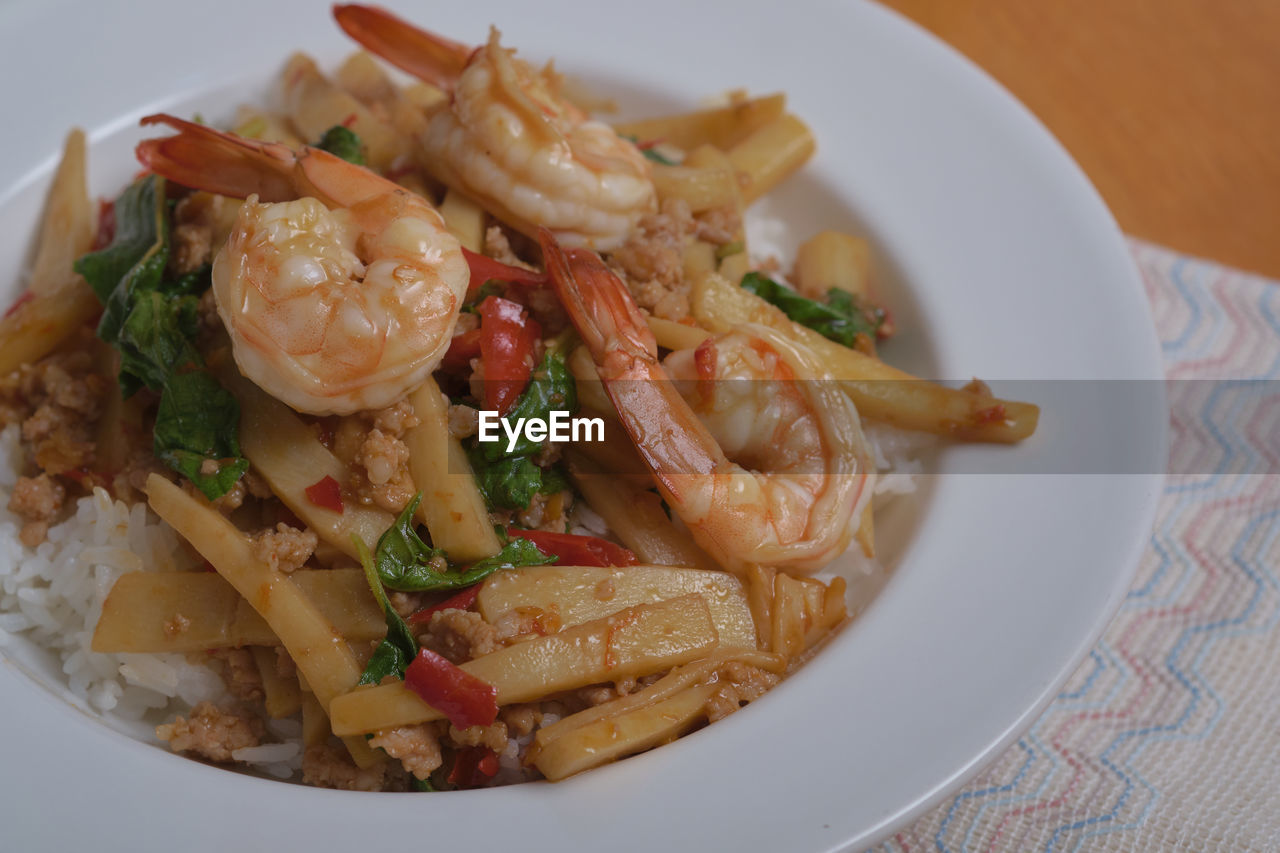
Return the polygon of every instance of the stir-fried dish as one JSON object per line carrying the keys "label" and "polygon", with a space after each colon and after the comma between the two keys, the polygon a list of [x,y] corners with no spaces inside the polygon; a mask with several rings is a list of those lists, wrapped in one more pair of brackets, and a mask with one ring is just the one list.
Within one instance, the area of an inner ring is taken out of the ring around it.
{"label": "stir-fried dish", "polygon": [[[302,54],[287,62],[278,111],[242,107],[230,131],[167,114],[142,120],[158,133],[136,147],[142,172],[113,202],[88,203],[84,136],[73,131],[54,181],[29,287],[0,322],[0,422],[20,425],[24,469],[7,503],[34,554],[79,499],[144,505],[181,539],[182,571],[138,564],[113,580],[92,630],[94,655],[182,655],[219,673],[226,693],[162,722],[154,733],[174,751],[230,766],[282,747],[295,720],[302,782],[366,790],[448,790],[539,778],[557,780],[667,742],[731,714],[773,687],[850,617],[843,577],[813,578],[851,549],[872,558],[877,467],[886,464],[872,432],[915,430],[952,440],[1018,442],[1035,430],[1036,407],[998,399],[980,382],[956,389],[914,378],[876,356],[893,323],[875,291],[867,241],[830,230],[804,240],[790,266],[747,245],[746,208],[807,162],[816,143],[782,97],[733,94],[718,108],[613,125],[594,118],[551,67],[536,69],[501,44],[496,29],[481,47],[452,42],[371,7],[336,6],[337,24],[364,47],[329,78]],[[374,56],[413,76],[402,84]]]}

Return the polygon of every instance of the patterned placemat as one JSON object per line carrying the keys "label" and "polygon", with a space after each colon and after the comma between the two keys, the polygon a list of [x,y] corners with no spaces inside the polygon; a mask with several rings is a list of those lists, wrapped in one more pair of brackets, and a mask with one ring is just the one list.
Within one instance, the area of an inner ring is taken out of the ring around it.
{"label": "patterned placemat", "polygon": [[882,846],[885,851],[1280,851],[1280,586],[1280,382],[1280,284],[1135,241],[1131,246],[1144,279],[1165,359],[1172,404],[1171,465],[1151,541],[1120,611],[1095,648],[1032,728],[975,780]]}

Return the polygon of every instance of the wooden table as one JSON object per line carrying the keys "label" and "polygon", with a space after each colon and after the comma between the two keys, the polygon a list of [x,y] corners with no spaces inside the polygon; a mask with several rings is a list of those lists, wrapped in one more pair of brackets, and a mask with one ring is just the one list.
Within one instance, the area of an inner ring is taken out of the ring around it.
{"label": "wooden table", "polygon": [[1027,105],[1065,145],[1098,188],[1126,232],[1179,250],[1280,278],[1280,1],[1264,0],[882,0],[943,38],[983,67]]}

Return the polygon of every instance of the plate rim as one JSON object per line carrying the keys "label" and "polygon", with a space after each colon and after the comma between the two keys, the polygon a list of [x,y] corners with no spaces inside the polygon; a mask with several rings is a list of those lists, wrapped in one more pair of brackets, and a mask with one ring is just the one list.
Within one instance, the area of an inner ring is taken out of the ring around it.
{"label": "plate rim", "polygon": [[[1140,537],[1132,539],[1104,608],[1096,616],[1089,632],[1076,646],[1069,662],[1053,675],[1035,703],[1024,709],[995,741],[956,772],[881,823],[867,829],[862,836],[850,838],[829,849],[842,849],[884,838],[929,810],[949,794],[979,773],[1032,724],[1053,699],[1057,691],[1096,642],[1112,619],[1138,567],[1138,561],[1149,540],[1149,531],[1155,518],[1163,475],[1150,475],[1151,481],[1141,511],[1146,526]],[[1069,164],[1073,181],[1083,186],[1095,207],[1104,212],[1114,246],[1124,250],[1123,235],[1093,187],[1064,149],[1032,114],[993,78],[963,55],[894,11],[871,3],[859,3],[860,13],[894,21],[893,26],[912,32],[911,39],[922,37],[932,45],[928,50],[948,54],[952,63],[957,59],[968,68],[966,74],[992,88],[1027,121],[1037,127],[1045,142],[1051,144],[1060,159]],[[38,4],[31,0],[11,4],[9,17],[0,9],[0,32]],[[1159,350],[1148,306],[1146,310],[1147,326],[1144,330],[1155,366],[1160,365]],[[1135,264],[1126,253],[1130,283],[1141,297],[1141,281]],[[26,174],[43,174],[52,161],[45,159],[42,164],[26,166]],[[1168,446],[1167,423],[1159,436],[1161,459]],[[7,197],[15,186],[6,180],[0,193]],[[169,755],[173,762],[190,763]],[[281,50],[282,54],[294,45],[288,44]]]}

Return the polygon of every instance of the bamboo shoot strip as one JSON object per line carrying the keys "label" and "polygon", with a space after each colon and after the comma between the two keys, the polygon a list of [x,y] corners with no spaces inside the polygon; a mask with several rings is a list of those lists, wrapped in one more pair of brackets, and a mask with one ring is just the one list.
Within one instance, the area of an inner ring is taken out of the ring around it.
{"label": "bamboo shoot strip", "polygon": [[552,615],[563,628],[604,617],[625,607],[671,599],[690,594],[700,594],[707,603],[722,647],[757,648],[756,632],[742,583],[738,578],[725,572],[661,566],[634,565],[625,567],[546,566],[528,569],[513,569],[491,576],[482,587],[477,600],[479,611],[486,620],[494,624],[505,614],[512,611],[528,614],[539,612],[549,615],[542,623],[549,630],[557,630],[546,623]]}
{"label": "bamboo shoot strip", "polygon": [[[498,705],[531,701],[551,694],[609,680],[650,674],[709,655],[719,643],[706,602],[696,594],[668,601],[628,608],[608,617],[498,650],[461,665],[461,669],[496,687]],[[361,688],[335,699],[328,709],[336,734],[353,735],[440,719],[443,713],[429,706],[400,682]]]}
{"label": "bamboo shoot strip", "polygon": [[329,476],[338,483],[347,483],[349,473],[345,465],[324,446],[310,427],[289,407],[268,395],[229,366],[219,372],[219,377],[241,404],[240,439],[242,451],[279,499],[324,541],[354,558],[356,554],[351,538],[353,534],[368,542],[376,542],[381,534],[394,523],[394,516],[378,508],[349,502],[339,511],[315,504],[306,494],[307,489]]}
{"label": "bamboo shoot strip", "polygon": [[[409,449],[409,470],[414,483],[423,493],[423,501],[419,504],[418,519],[427,526],[434,546],[443,549],[455,560],[465,562],[480,560],[498,553],[501,547],[465,453],[458,440],[449,434],[447,400],[433,379],[428,377],[421,387],[410,394],[409,401],[420,423],[405,435],[405,442]],[[364,541],[377,542],[376,536]]]}
{"label": "bamboo shoot strip", "polygon": [[534,763],[547,779],[556,781],[614,760],[652,748],[677,738],[706,716],[706,703],[719,687],[714,684],[704,684],[684,689],[668,699],[583,726],[547,743],[539,752]]}
{"label": "bamboo shoot strip", "polygon": [[[149,476],[145,487],[151,508],[191,544],[261,615],[281,640],[323,707],[329,709],[334,698],[356,685],[362,670],[343,637],[288,576],[256,557],[248,538],[221,514],[156,473]],[[368,767],[382,760],[361,738],[347,738],[347,746],[358,766]]]}
{"label": "bamboo shoot strip", "polygon": [[[146,653],[203,651],[211,648],[280,645],[280,640],[265,621],[220,574],[204,572],[141,572],[124,573],[116,582],[107,597],[93,637],[93,651],[111,653]],[[348,642],[362,642],[381,639],[386,631],[382,613],[372,598],[362,572],[356,568],[294,572],[290,577]]]}
{"label": "bamboo shoot strip", "polygon": [[725,332],[742,323],[761,323],[806,345],[821,358],[832,378],[839,381],[861,416],[906,429],[921,430],[964,441],[1012,443],[1025,439],[1035,432],[1040,410],[1034,404],[999,399],[970,390],[949,388],[914,376],[855,350],[844,347],[792,321],[777,307],[716,275],[708,275],[696,284],[691,295],[692,312],[699,323],[716,332]]}

